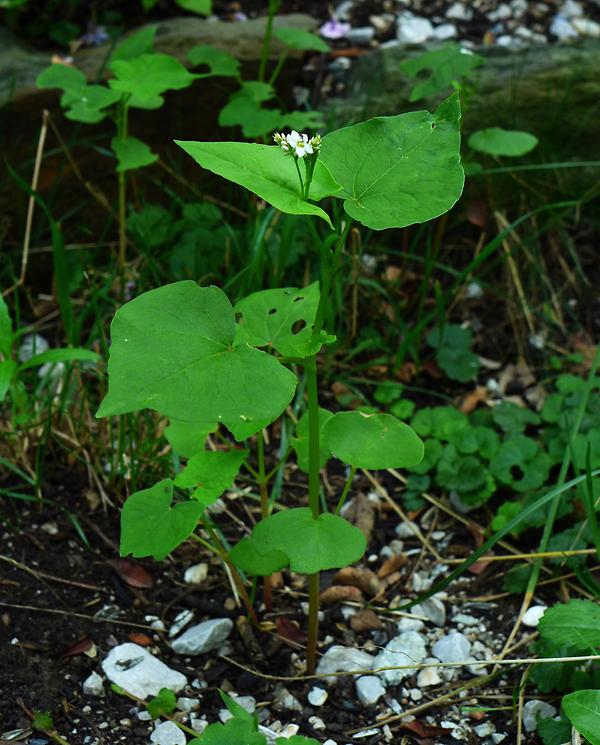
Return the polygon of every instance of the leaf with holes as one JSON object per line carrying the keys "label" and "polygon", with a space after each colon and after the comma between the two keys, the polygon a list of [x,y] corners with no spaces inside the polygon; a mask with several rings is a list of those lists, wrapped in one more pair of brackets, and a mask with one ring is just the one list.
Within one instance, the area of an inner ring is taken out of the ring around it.
{"label": "leaf with holes", "polygon": [[266,551],[262,551],[261,547],[249,538],[244,538],[238,542],[230,552],[229,557],[236,566],[246,573],[252,576],[269,576],[278,571],[288,566],[289,562],[289,558],[283,551],[275,549]]}
{"label": "leaf with holes", "polygon": [[255,526],[250,540],[256,550],[263,554],[272,551],[279,551],[288,556],[290,569],[295,572],[311,574],[328,569],[344,567],[358,560],[364,553],[366,546],[366,540],[362,532],[343,518],[329,513],[321,514],[316,520],[309,508],[294,508],[275,513],[260,522]]}
{"label": "leaf with holes", "polygon": [[[319,216],[331,225],[330,217],[319,207],[304,199],[300,191],[300,185],[293,158],[285,156],[279,147],[249,143],[227,142],[193,142],[175,141],[178,145],[203,167],[235,183],[242,185],[281,211],[290,214],[303,214]],[[317,161],[308,199],[317,201],[338,191],[340,187],[333,179],[329,171],[321,162]]]}
{"label": "leaf with holes", "polygon": [[183,471],[177,475],[174,482],[176,486],[183,488],[196,488],[192,496],[206,506],[214,503],[223,492],[231,486],[249,452],[248,450],[208,451],[204,450],[192,456]]}
{"label": "leaf with holes", "polygon": [[131,554],[135,557],[153,556],[157,560],[163,559],[193,533],[204,507],[200,502],[193,500],[172,504],[173,492],[173,482],[169,479],[165,479],[150,488],[136,492],[128,498],[121,512],[121,532],[120,555],[125,556]]}
{"label": "leaf with holes", "polygon": [[493,476],[503,483],[508,485],[520,492],[530,491],[541,487],[546,481],[552,463],[550,457],[539,446],[535,440],[519,433],[502,443],[498,451],[491,461],[490,470]]}
{"label": "leaf with holes", "polygon": [[335,457],[355,467],[374,470],[390,468],[408,468],[416,465],[422,460],[424,452],[423,442],[408,425],[389,414],[367,414],[357,411],[336,413],[323,427],[323,440]]}
{"label": "leaf with holes", "polygon": [[149,408],[175,419],[212,425],[221,422],[239,439],[246,438],[275,419],[285,410],[295,391],[296,377],[271,355],[235,342],[235,322],[233,309],[225,294],[217,287],[199,287],[194,281],[181,281],[142,294],[118,310],[111,326],[111,344],[108,368],[109,382],[108,392],[97,413],[101,417]]}
{"label": "leaf with holes", "polygon": [[150,150],[149,146],[137,138],[130,136],[126,138],[113,138],[111,142],[111,146],[117,158],[117,172],[124,172],[130,170],[134,170],[145,166],[150,165],[158,160],[158,156]]}
{"label": "leaf with holes", "polygon": [[421,79],[423,71],[430,71],[430,75],[420,82],[416,83],[411,91],[410,101],[414,102],[438,92],[446,90],[451,87],[462,78],[468,75],[485,61],[482,57],[454,43],[448,43],[441,48],[419,55],[400,64],[400,69],[411,79]]}
{"label": "leaf with holes", "polygon": [[425,222],[448,211],[462,194],[464,175],[460,163],[460,107],[458,95],[454,94],[440,105],[435,113],[417,111],[390,117],[379,117],[332,132],[323,138],[320,158],[329,170],[333,178],[343,189],[334,195],[343,199],[346,213],[367,227],[378,230]]}
{"label": "leaf with holes", "polygon": [[[306,410],[298,421],[295,431],[295,436],[291,443],[297,455],[297,466],[307,474],[309,470],[309,414]],[[319,468],[322,468],[331,456],[331,452],[324,439],[323,433],[323,429],[326,423],[333,417],[333,413],[326,409],[319,407],[319,423],[320,427],[319,450]]]}
{"label": "leaf with holes", "polygon": [[316,354],[324,343],[331,343],[336,339],[323,332],[316,340],[312,340],[312,330],[320,297],[318,281],[303,289],[291,288],[272,289],[256,292],[239,301],[234,307],[237,319],[236,343],[245,343],[255,347],[272,347],[284,357],[304,357]]}
{"label": "leaf with holes", "polygon": [[210,45],[199,45],[191,48],[187,53],[187,56],[192,65],[196,67],[203,65],[209,66],[208,72],[196,73],[199,78],[211,76],[238,77],[240,69],[240,64],[238,60],[226,52]]}
{"label": "leaf with holes", "polygon": [[472,149],[495,156],[520,157],[532,151],[538,145],[538,139],[533,135],[527,132],[512,130],[505,130],[501,128],[494,127],[486,129],[479,130],[470,135],[468,143]]}
{"label": "leaf with holes", "polygon": [[562,708],[576,730],[587,739],[590,745],[600,745],[600,690],[579,690],[563,696],[562,703]]}

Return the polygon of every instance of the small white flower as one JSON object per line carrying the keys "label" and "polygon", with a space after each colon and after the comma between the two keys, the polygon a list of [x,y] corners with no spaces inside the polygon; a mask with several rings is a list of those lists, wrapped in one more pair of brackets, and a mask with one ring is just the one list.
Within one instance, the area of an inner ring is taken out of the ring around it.
{"label": "small white flower", "polygon": [[318,134],[312,137],[309,141],[309,143],[312,148],[314,152],[318,152],[321,146],[322,139],[320,135]]}
{"label": "small white flower", "polygon": [[313,154],[313,148],[307,135],[305,134],[300,135],[297,131],[293,130],[287,137],[287,142],[298,158],[302,158],[307,154]]}
{"label": "small white flower", "polygon": [[286,135],[276,132],[273,136],[274,142],[275,140],[276,145],[280,146],[280,147],[285,154],[289,154],[291,151],[287,141]]}

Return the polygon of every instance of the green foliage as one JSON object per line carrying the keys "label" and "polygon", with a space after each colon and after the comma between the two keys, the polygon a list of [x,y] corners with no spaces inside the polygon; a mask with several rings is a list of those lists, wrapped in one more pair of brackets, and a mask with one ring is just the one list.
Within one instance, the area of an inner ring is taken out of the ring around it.
{"label": "green foliage", "polygon": [[541,738],[544,745],[563,745],[571,740],[571,725],[569,721],[563,718],[557,720],[550,718],[538,719],[537,732]]}
{"label": "green foliage", "polygon": [[137,169],[152,164],[158,160],[158,155],[152,152],[148,146],[137,138],[132,136],[122,139],[114,137],[111,142],[111,146],[116,156],[118,163],[116,171],[121,172]]}
{"label": "green foliage", "polygon": [[502,483],[510,486],[520,492],[526,492],[539,488],[546,482],[551,464],[551,458],[543,452],[535,440],[524,435],[519,434],[511,437],[503,442],[490,464],[491,473]]}
{"label": "green foliage", "polygon": [[173,503],[173,482],[169,479],[165,479],[150,488],[136,492],[127,499],[121,513],[121,535],[120,552],[121,556],[133,555],[135,557],[153,556],[156,560],[162,560],[194,532],[198,520],[204,509],[204,505],[196,500]]}
{"label": "green foliage", "polygon": [[131,59],[153,51],[154,40],[158,26],[154,25],[148,25],[128,37],[117,45],[110,58],[110,61]]}
{"label": "green foliage", "polygon": [[207,437],[216,427],[216,425],[209,425],[204,422],[193,422],[171,419],[169,424],[164,433],[166,438],[172,447],[175,453],[184,458],[190,458],[201,450]]}
{"label": "green foliage", "polygon": [[195,488],[192,497],[206,507],[214,503],[219,496],[231,485],[248,454],[248,449],[225,451],[202,451],[192,455],[183,471],[177,475],[174,482],[175,486],[183,488]]}
{"label": "green foliage", "polygon": [[207,77],[211,75],[225,77],[239,77],[240,65],[239,61],[225,51],[209,45],[198,45],[188,50],[187,57],[194,68],[205,64],[210,69],[205,73],[196,73],[197,78]]}
{"label": "green foliage", "polygon": [[157,719],[162,716],[171,714],[176,709],[177,699],[175,693],[171,690],[167,688],[162,688],[159,692],[157,696],[153,697],[146,705],[148,711],[153,719]]}
{"label": "green foliage", "polygon": [[459,122],[460,110],[458,95],[455,94],[442,103],[433,115],[424,110],[390,117],[379,117],[329,133],[323,140],[320,158],[342,189],[335,196],[344,200],[344,208],[349,215],[367,227],[377,230],[394,227],[398,228],[432,219],[450,209],[462,192],[464,177],[458,153],[460,140]]}
{"label": "green foliage", "polygon": [[175,3],[181,8],[186,11],[205,16],[211,15],[212,9],[212,0],[175,0]]}
{"label": "green foliage", "polygon": [[538,627],[540,638],[549,652],[558,655],[575,655],[596,654],[596,650],[600,645],[600,606],[591,601],[575,599],[566,604],[560,604],[548,609],[541,618]]}
{"label": "green foliage", "polygon": [[188,72],[186,68],[176,59],[169,55],[153,53],[143,54],[129,59],[116,59],[109,63],[110,70],[116,75],[109,80],[109,85],[112,89],[128,96],[127,101],[129,106],[145,109],[157,109],[165,102],[162,96],[167,90],[179,90],[187,87],[194,81],[196,76]]}
{"label": "green foliage", "polygon": [[326,422],[323,428],[323,440],[334,456],[346,463],[356,467],[376,470],[380,469],[412,467],[418,464],[423,457],[424,447],[422,442],[409,426],[389,414],[366,414],[358,411],[338,412]]}
{"label": "green foliage", "polygon": [[290,48],[305,51],[318,51],[324,53],[329,52],[329,47],[322,38],[310,32],[299,29],[283,27],[278,27],[273,31],[273,36]]}
{"label": "green foliage", "polygon": [[49,711],[41,711],[35,710],[31,725],[33,730],[52,731],[54,727],[53,719]]}
{"label": "green foliage", "polygon": [[432,329],[427,336],[427,343],[436,350],[436,359],[440,367],[449,378],[463,382],[467,382],[475,377],[479,371],[480,365],[478,356],[471,352],[472,336],[470,329],[451,324],[447,324],[440,328]]}
{"label": "green foliage", "polygon": [[600,690],[578,690],[563,697],[562,704],[562,708],[576,730],[586,738],[591,745],[600,745]]}
{"label": "green foliage", "polygon": [[484,58],[454,43],[448,43],[442,47],[425,53],[401,63],[400,68],[410,79],[421,79],[423,71],[430,71],[430,75],[421,81],[417,82],[411,90],[410,101],[414,102],[439,92],[445,91],[452,87],[459,87],[461,79],[469,76],[476,68],[484,63]]}
{"label": "green foliage", "polygon": [[274,573],[279,571],[288,566],[289,560],[287,554],[278,549],[273,549],[265,551],[254,541],[250,538],[243,538],[234,547],[230,552],[229,557],[234,564],[246,573],[252,576],[269,576]]}
{"label": "green foliage", "polygon": [[486,129],[480,130],[470,135],[468,142],[469,146],[474,150],[495,156],[520,157],[530,152],[537,146],[538,142],[537,138],[533,135],[527,132],[508,130],[494,127]]}
{"label": "green foliage", "polygon": [[[303,472],[308,472],[309,468],[309,418],[308,411],[305,411],[298,421],[295,431],[295,436],[291,443],[296,453],[298,466]],[[323,408],[319,408],[319,418],[320,428],[319,449],[320,447],[319,467],[322,468],[331,456],[331,451],[323,435],[323,429],[326,424],[333,416],[332,412]]]}

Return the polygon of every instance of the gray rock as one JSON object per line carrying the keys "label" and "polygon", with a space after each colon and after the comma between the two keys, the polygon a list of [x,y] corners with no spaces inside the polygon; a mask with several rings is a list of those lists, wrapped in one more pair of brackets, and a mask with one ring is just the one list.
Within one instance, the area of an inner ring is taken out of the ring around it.
{"label": "gray rock", "polygon": [[195,625],[186,630],[183,634],[173,641],[171,645],[174,651],[179,654],[194,655],[203,654],[220,646],[227,638],[231,632],[233,627],[233,621],[228,618],[220,618],[218,619],[211,619]]}
{"label": "gray rock", "polygon": [[208,564],[204,562],[190,566],[186,569],[184,575],[184,582],[187,584],[200,584],[208,577]]}
{"label": "gray rock", "polygon": [[[328,649],[318,662],[316,672],[321,675],[329,675],[335,672],[346,672],[363,670],[365,672],[372,672],[375,661],[373,657],[367,653],[359,649],[338,645],[334,645]],[[331,676],[326,679],[327,683],[335,683],[338,678]]]}
{"label": "gray rock", "polygon": [[402,44],[419,44],[425,42],[433,36],[433,24],[426,18],[415,16],[408,12],[400,13],[397,23],[397,40]]}
{"label": "gray rock", "polygon": [[482,724],[473,727],[473,730],[477,736],[481,738],[490,737],[494,734],[496,730],[494,723],[489,721]]}
{"label": "gray rock", "polygon": [[369,706],[373,705],[385,694],[386,690],[380,679],[377,675],[360,676],[356,681],[356,690],[357,696],[361,704],[365,706]]}
{"label": "gray rock", "polygon": [[544,701],[533,699],[526,702],[523,708],[523,726],[527,732],[533,732],[536,730],[538,722],[538,718],[549,718],[554,717],[557,713],[556,708]]}
{"label": "gray rock", "polygon": [[577,17],[582,17],[584,13],[581,3],[576,0],[565,0],[560,8],[559,13],[564,17],[570,19]]}
{"label": "gray rock", "polygon": [[511,17],[513,12],[510,6],[505,3],[501,3],[495,10],[491,11],[486,15],[488,19],[494,22],[507,19]]}
{"label": "gray rock", "polygon": [[446,11],[446,18],[462,21],[470,21],[473,16],[473,11],[471,8],[460,2],[454,2]]}
{"label": "gray rock", "polygon": [[[417,677],[417,686],[420,688],[436,685],[442,682],[439,672],[439,668],[435,667],[428,667],[420,670]],[[429,658],[425,662],[437,662],[437,660]]]}
{"label": "gray rock", "polygon": [[199,700],[194,698],[184,697],[178,697],[176,703],[177,709],[184,712],[189,712],[197,708],[199,704]]}
{"label": "gray rock", "polygon": [[104,694],[103,681],[100,675],[93,671],[84,681],[82,685],[83,693],[90,696],[101,696]]}
{"label": "gray rock", "polygon": [[425,624],[421,619],[404,617],[399,620],[397,627],[400,632],[409,631],[420,631],[425,628]]}
{"label": "gray rock", "polygon": [[443,627],[446,620],[446,609],[444,603],[438,598],[434,596],[413,607],[413,612],[417,615],[423,616],[436,626]]}
{"label": "gray rock", "polygon": [[176,692],[180,691],[187,683],[186,676],[170,668],[139,645],[128,642],[113,648],[102,663],[102,668],[108,679],[139,698],[145,699],[149,696],[154,696],[158,694],[161,688],[168,688]]}
{"label": "gray rock", "polygon": [[360,27],[352,28],[346,33],[345,38],[349,43],[357,45],[367,45],[375,38],[375,29],[371,26],[367,26],[365,27]]}
{"label": "gray rock", "polygon": [[323,705],[326,701],[328,697],[328,691],[321,687],[314,687],[309,690],[307,698],[310,704],[318,707]]}
{"label": "gray rock", "polygon": [[275,700],[273,706],[279,710],[302,712],[304,707],[302,705],[298,700],[284,685],[278,684],[275,689]]}
{"label": "gray rock", "polygon": [[187,740],[185,735],[181,729],[172,721],[166,721],[157,725],[150,737],[150,741],[156,745],[186,745]]}
{"label": "gray rock", "polygon": [[442,637],[434,644],[432,649],[433,655],[443,662],[448,663],[458,662],[466,660],[469,655],[471,648],[471,644],[465,635],[456,631]]}
{"label": "gray rock", "polygon": [[[421,663],[427,657],[426,646],[426,638],[421,634],[415,631],[405,631],[387,643],[383,651],[379,653],[375,659],[375,668],[401,666]],[[385,683],[389,685],[397,685],[405,678],[416,674],[416,669],[407,669],[385,670],[379,673]]]}

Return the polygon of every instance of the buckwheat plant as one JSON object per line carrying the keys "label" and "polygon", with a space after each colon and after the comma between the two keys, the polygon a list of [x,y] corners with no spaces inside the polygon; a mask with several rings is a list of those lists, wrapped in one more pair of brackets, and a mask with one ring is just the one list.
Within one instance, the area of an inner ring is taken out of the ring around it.
{"label": "buckwheat plant", "polygon": [[[352,225],[374,230],[398,228],[432,219],[449,210],[462,193],[464,176],[460,165],[459,100],[455,93],[433,113],[421,111],[376,118],[320,136],[277,133],[274,145],[233,142],[177,142],[202,167],[244,187],[279,210],[321,219],[330,230],[329,252],[320,281],[303,288],[268,289],[251,294],[233,306],[219,287],[201,287],[192,281],[178,282],[144,293],[119,309],[112,323],[108,392],[97,415],[107,417],[150,407],[171,420],[166,434],[175,452],[188,461],[177,475],[129,497],[122,511],[121,555],[164,557],[191,536],[225,559],[250,609],[244,577],[266,576],[285,568],[308,575],[309,605],[307,669],[314,672],[318,632],[319,571],[347,566],[361,557],[367,545],[363,533],[339,515],[357,469],[409,468],[422,460],[424,444],[405,423],[388,414],[365,414],[358,411],[332,412],[318,406],[317,357],[323,346],[336,342],[323,326],[332,281]],[[307,410],[296,425],[293,443],[299,468],[308,472],[308,504],[274,509],[265,486],[276,469],[266,474],[262,431],[284,415],[302,375],[306,382]],[[242,466],[254,475],[261,489],[262,520],[230,550],[207,509],[233,482]],[[349,479],[332,509],[320,497],[320,471],[332,456],[350,466]],[[228,445],[227,451],[204,449],[208,434],[217,430]],[[345,215],[337,224],[327,209],[334,199],[342,200]],[[258,460],[249,458],[254,437]]]}

